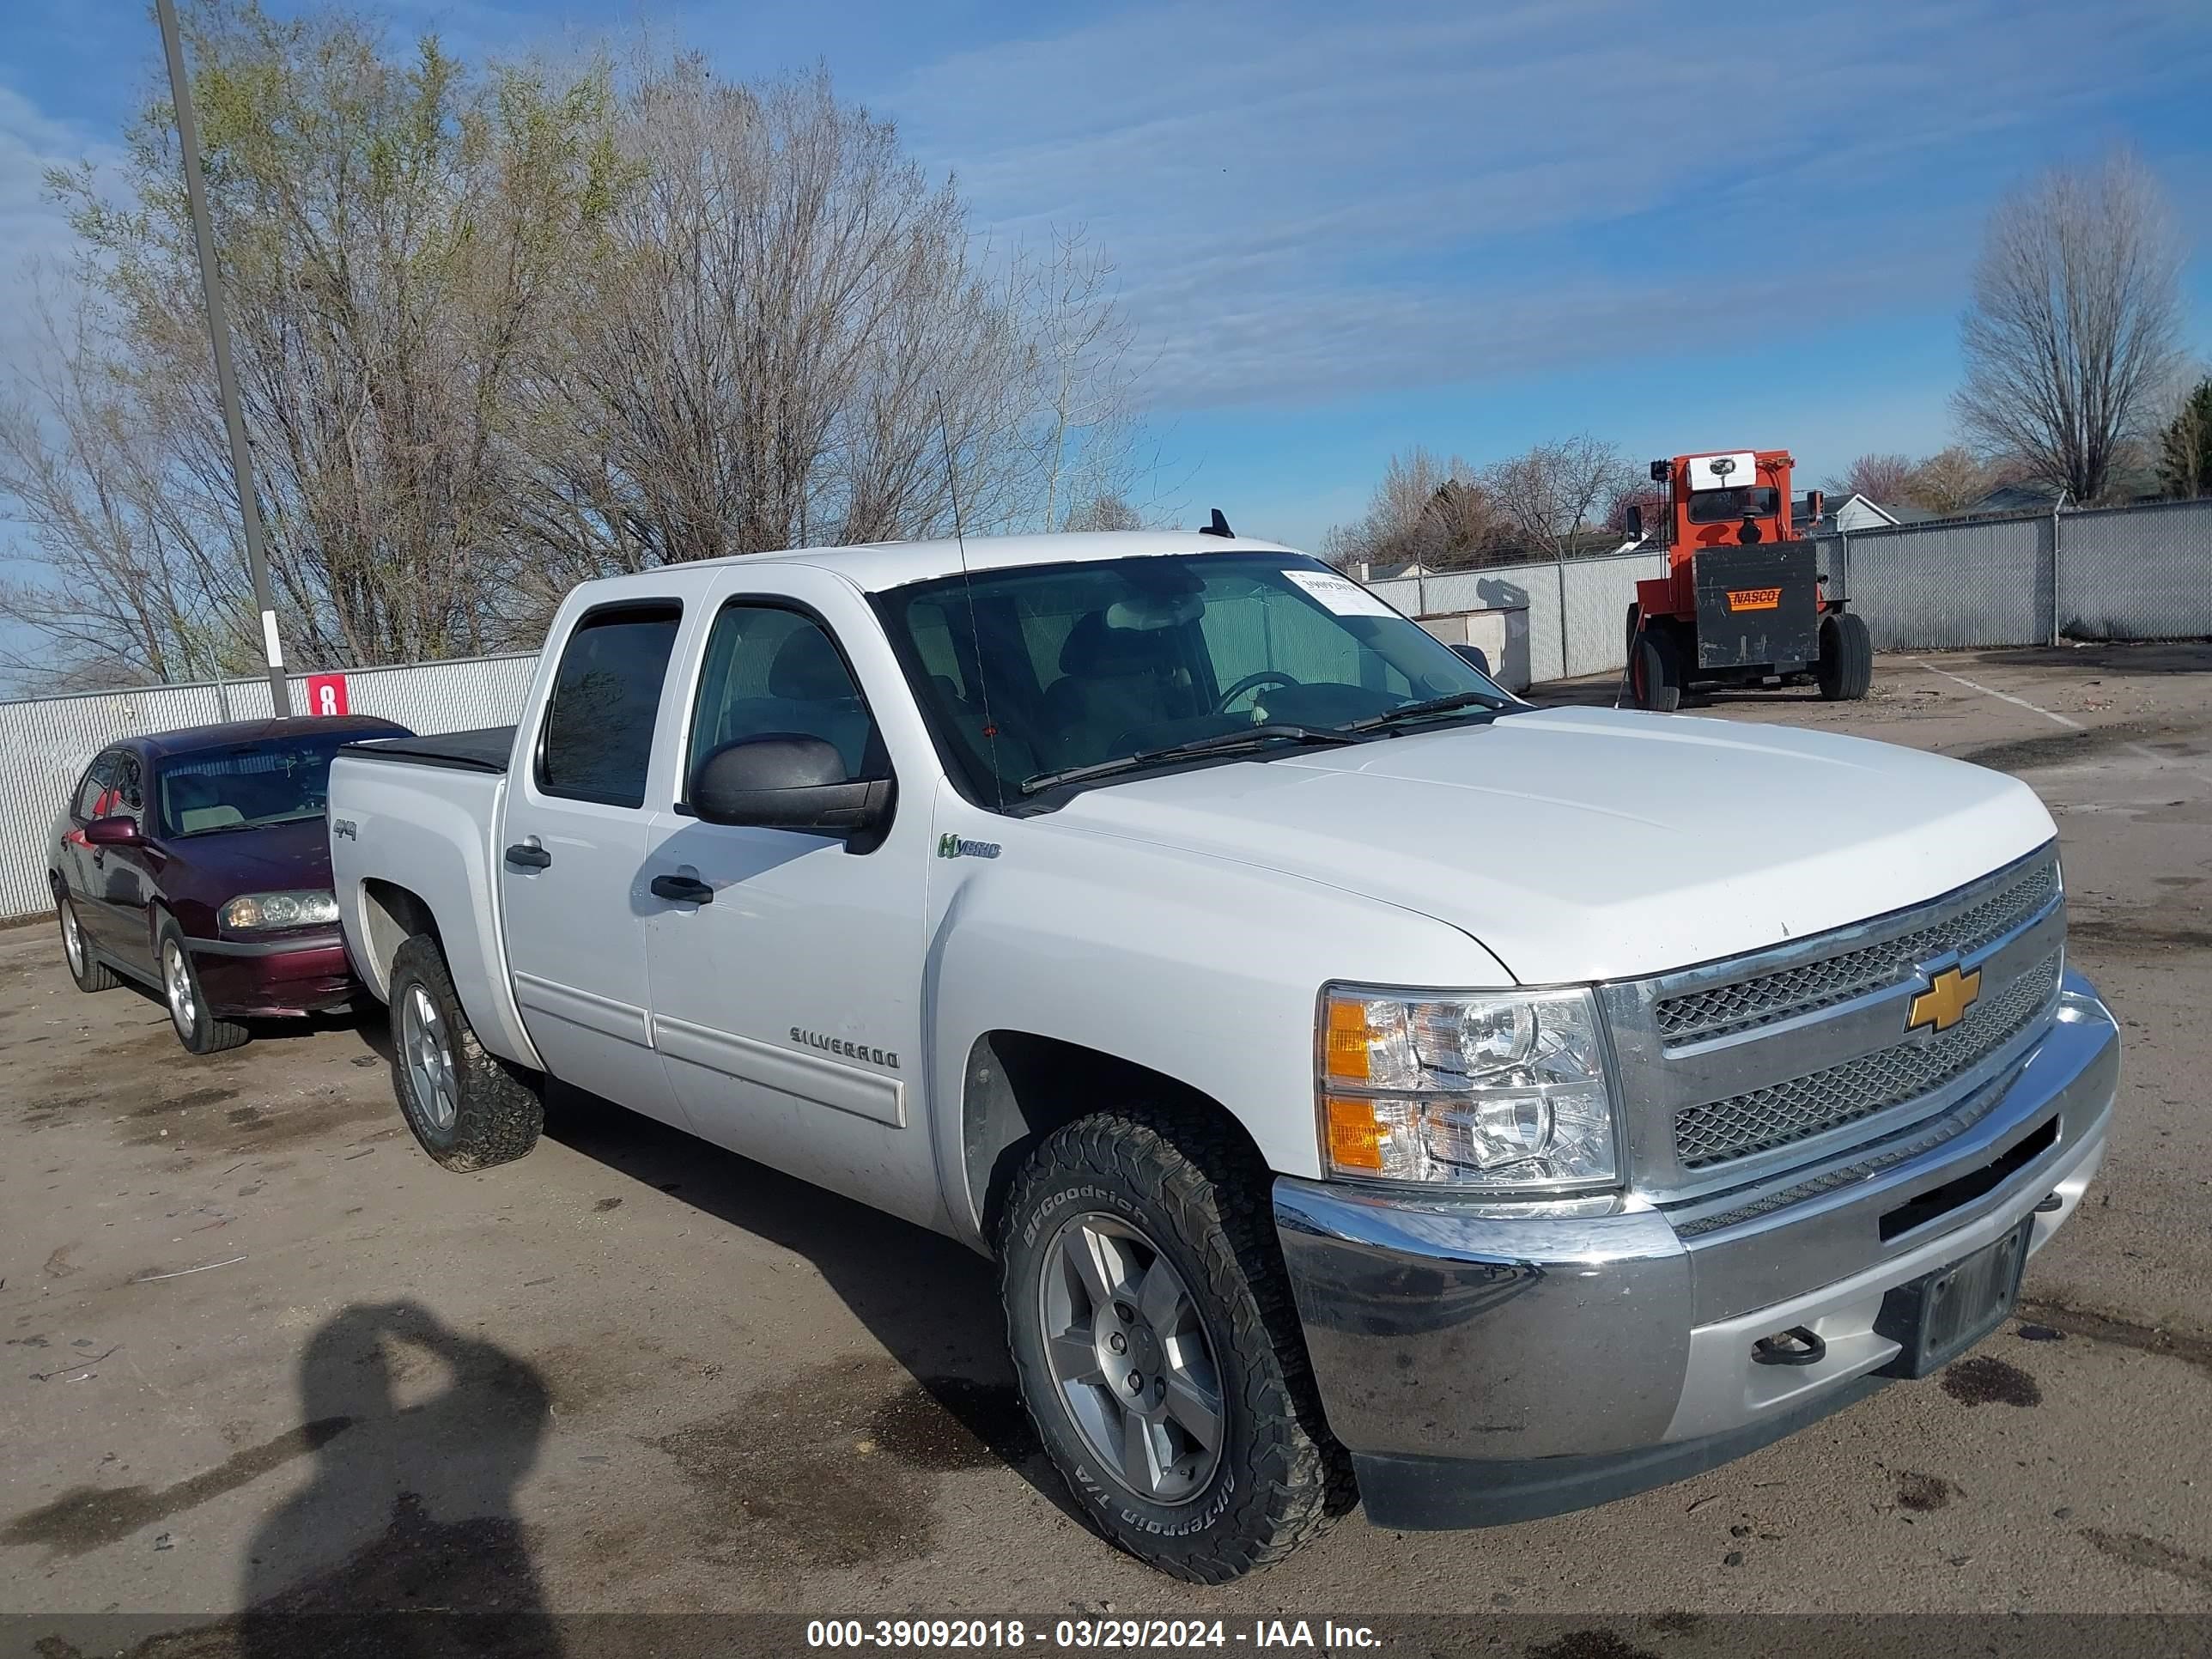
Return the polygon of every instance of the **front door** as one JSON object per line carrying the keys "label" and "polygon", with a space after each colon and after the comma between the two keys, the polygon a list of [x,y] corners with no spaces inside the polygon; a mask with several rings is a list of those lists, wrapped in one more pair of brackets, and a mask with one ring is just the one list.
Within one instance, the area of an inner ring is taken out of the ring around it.
{"label": "front door", "polygon": [[611,604],[584,614],[566,639],[548,696],[540,702],[539,727],[509,775],[499,859],[503,933],[516,1002],[532,1042],[551,1076],[664,1121],[682,1122],[650,1041],[647,999],[645,859],[649,817],[646,793],[667,666],[681,626],[681,605],[673,600]]}
{"label": "front door", "polygon": [[[678,1099],[696,1132],[738,1152],[919,1222],[931,1218],[939,1193],[922,1097],[922,919],[930,852],[929,798],[926,790],[902,801],[883,844],[863,849],[822,836],[701,823],[681,800],[656,823],[649,874],[702,882],[713,896],[704,902],[672,896],[655,900],[647,932],[656,1041]],[[814,572],[782,573],[805,601],[732,595],[718,608],[699,652],[683,776],[720,744],[771,732],[818,736],[840,749],[851,777],[890,776],[890,757],[870,707],[907,694],[853,590]],[[846,639],[874,649],[856,668],[837,627]]]}

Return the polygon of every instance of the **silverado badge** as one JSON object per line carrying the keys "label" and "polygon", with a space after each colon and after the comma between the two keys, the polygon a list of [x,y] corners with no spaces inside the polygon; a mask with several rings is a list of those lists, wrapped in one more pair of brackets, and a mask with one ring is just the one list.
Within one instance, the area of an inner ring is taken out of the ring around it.
{"label": "silverado badge", "polygon": [[1916,994],[1911,1002],[1906,1029],[1909,1033],[1926,1027],[1940,1034],[1958,1024],[1978,996],[1981,975],[1978,969],[1965,974],[1954,966],[1930,977],[1927,989]]}

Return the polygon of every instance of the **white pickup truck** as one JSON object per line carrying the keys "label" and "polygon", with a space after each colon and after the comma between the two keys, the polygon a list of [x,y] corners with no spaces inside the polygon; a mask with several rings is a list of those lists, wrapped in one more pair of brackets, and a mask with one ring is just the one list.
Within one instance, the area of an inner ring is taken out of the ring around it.
{"label": "white pickup truck", "polygon": [[1589,1505],[1705,1469],[1965,1351],[2012,1309],[2024,1261],[2068,1219],[2101,1159],[2118,1077],[2115,1022],[2064,960],[2064,909],[2052,823],[2030,789],[2000,774],[1901,748],[1802,731],[1521,702],[1366,591],[1295,550],[1223,536],[1141,532],[859,547],[691,564],[584,585],[560,609],[518,728],[349,747],[331,777],[333,866],[345,937],[361,976],[392,1006],[398,1103],[430,1156],[458,1170],[520,1157],[540,1133],[539,1085],[552,1077],[994,1255],[1022,1393],[1056,1465],[1109,1537],[1170,1573],[1213,1582],[1280,1558],[1355,1499],[1387,1528],[1482,1526]]}

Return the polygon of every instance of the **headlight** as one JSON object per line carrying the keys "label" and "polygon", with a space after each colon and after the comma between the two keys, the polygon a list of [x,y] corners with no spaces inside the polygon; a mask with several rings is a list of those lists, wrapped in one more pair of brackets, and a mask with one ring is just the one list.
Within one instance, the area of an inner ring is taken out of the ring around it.
{"label": "headlight", "polygon": [[324,890],[300,890],[242,896],[228,902],[219,911],[220,926],[228,932],[247,932],[332,923],[338,920],[338,911],[333,894]]}
{"label": "headlight", "polygon": [[1613,1123],[1595,1000],[1588,989],[1476,996],[1425,998],[1350,987],[1330,987],[1322,998],[1319,1088],[1326,1170],[1332,1175],[1497,1190],[1612,1184],[1619,1180]]}

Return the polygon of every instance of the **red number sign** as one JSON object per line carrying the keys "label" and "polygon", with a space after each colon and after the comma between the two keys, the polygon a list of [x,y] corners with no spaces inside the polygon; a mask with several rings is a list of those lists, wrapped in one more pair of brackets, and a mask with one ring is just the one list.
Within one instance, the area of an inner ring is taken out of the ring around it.
{"label": "red number sign", "polygon": [[307,714],[320,717],[343,716],[349,713],[346,677],[342,672],[312,676],[306,680]]}

